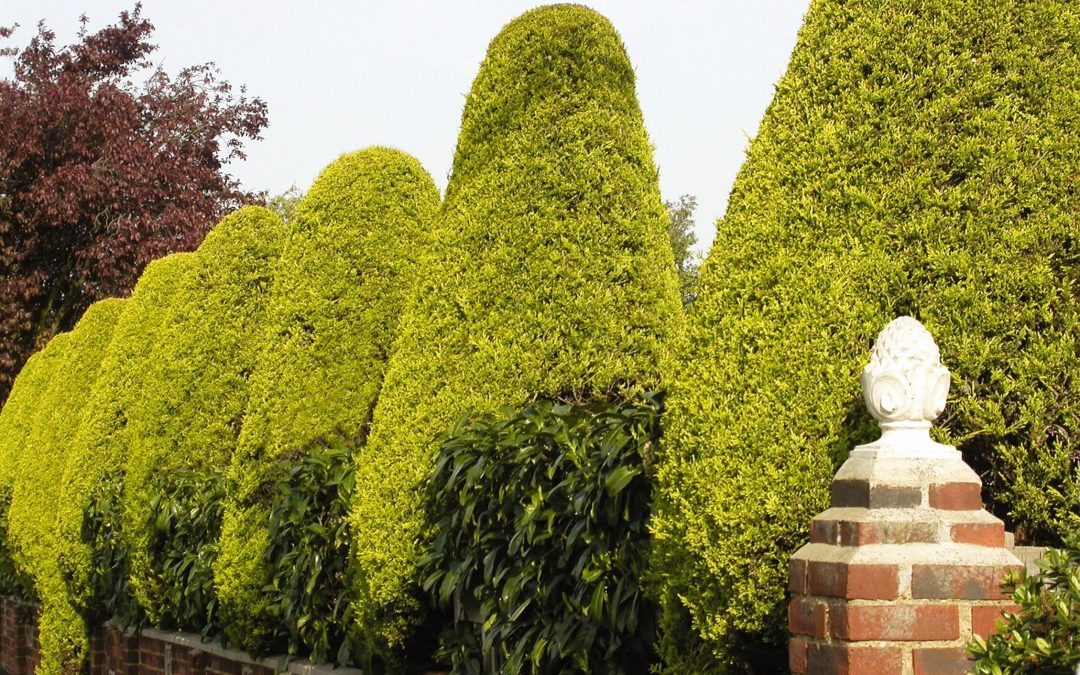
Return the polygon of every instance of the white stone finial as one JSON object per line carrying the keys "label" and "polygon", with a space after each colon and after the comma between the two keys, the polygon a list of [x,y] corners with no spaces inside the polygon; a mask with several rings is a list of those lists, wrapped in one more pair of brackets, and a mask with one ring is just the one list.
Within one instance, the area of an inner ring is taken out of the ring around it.
{"label": "white stone finial", "polygon": [[861,382],[867,409],[878,422],[882,432],[881,438],[868,446],[861,446],[859,450],[874,450],[878,454],[939,454],[946,451],[956,453],[955,449],[933,442],[928,434],[932,423],[944,410],[950,385],[950,373],[940,360],[940,352],[932,336],[920,322],[910,316],[902,316],[889,323],[879,334],[869,362],[862,371]]}

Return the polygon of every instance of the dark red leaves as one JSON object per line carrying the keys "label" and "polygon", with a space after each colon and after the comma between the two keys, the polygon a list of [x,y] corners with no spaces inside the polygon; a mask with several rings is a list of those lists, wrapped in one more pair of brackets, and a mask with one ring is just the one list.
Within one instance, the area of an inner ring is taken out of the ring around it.
{"label": "dark red leaves", "polygon": [[[137,5],[114,24],[90,35],[83,27],[76,44],[57,48],[54,34],[39,23],[37,34],[23,50],[0,46],[0,57],[15,58],[14,79],[0,81],[0,401],[5,400],[13,378],[29,354],[55,333],[70,328],[89,304],[101,297],[126,294],[149,261],[169,253],[195,249],[216,220],[249,199],[236,180],[221,169],[230,159],[243,159],[244,140],[257,138],[267,122],[265,102],[234,91],[212,64],[187,67],[173,79],[159,69],[148,72],[153,27]],[[0,40],[12,37],[13,28],[0,27]]]}

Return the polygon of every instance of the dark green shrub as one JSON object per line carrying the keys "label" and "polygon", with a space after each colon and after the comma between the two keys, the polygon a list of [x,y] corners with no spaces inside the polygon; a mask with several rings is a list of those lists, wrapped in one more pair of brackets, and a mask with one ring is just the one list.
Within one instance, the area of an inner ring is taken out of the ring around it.
{"label": "dark green shrub", "polygon": [[647,673],[653,656],[654,609],[640,588],[650,548],[647,527],[650,486],[645,475],[659,434],[660,403],[655,395],[646,395],[631,403],[573,406],[541,402],[519,413],[506,409],[501,417],[463,418],[441,444],[429,485],[430,512],[438,518],[427,554],[420,563],[425,586],[444,607],[459,593],[462,604],[477,607],[482,626],[462,621],[448,634],[442,654],[453,662],[455,672],[480,674],[483,655],[494,649],[504,673]]}
{"label": "dark green shrub", "polygon": [[348,511],[355,483],[354,449],[352,443],[339,439],[324,444],[313,444],[298,458],[284,462],[269,511],[268,525],[270,546],[266,552],[266,563],[271,571],[271,585],[263,589],[289,653],[303,655],[315,663],[334,662],[341,666],[351,664],[359,650],[353,613],[349,572],[349,554]]}
{"label": "dark green shrub", "polygon": [[1045,556],[1037,562],[1040,572],[1030,576],[1024,571],[1019,574],[1013,573],[1006,579],[1004,586],[1020,609],[998,622],[998,631],[985,641],[977,635],[967,649],[977,660],[974,671],[976,675],[1073,675],[1080,662],[1080,533],[1068,536],[1064,549],[1049,549]]}
{"label": "dark green shrub", "polygon": [[639,391],[656,388],[668,341],[683,325],[678,286],[651,149],[636,98],[633,69],[618,35],[605,18],[582,6],[558,5],[533,9],[507,25],[492,42],[466,102],[453,170],[438,220],[438,240],[403,318],[402,334],[392,354],[366,446],[359,450],[352,517],[358,578],[357,621],[371,650],[391,652],[402,644],[414,624],[421,597],[416,585],[417,543],[426,519],[418,488],[429,475],[438,433],[446,432],[463,413],[493,413],[505,406],[519,408],[540,397],[578,402],[627,400]]}
{"label": "dark green shrub", "polygon": [[40,629],[41,663],[38,672],[51,674],[78,671],[89,648],[86,628],[77,608],[71,601],[59,560],[63,543],[57,532],[57,504],[60,500],[69,459],[70,440],[78,431],[93,386],[116,324],[126,302],[117,298],[96,302],[87,310],[71,332],[55,337],[46,348],[56,363],[54,371],[31,409],[35,421],[32,430],[24,439],[16,460],[7,532],[19,575],[31,582],[34,594],[40,599]]}
{"label": "dark green shrub", "polygon": [[[146,620],[134,597],[129,580],[129,553],[120,532],[121,510],[119,502],[121,473],[114,471],[105,474],[99,487],[93,491],[85,509],[81,533],[82,545],[89,554],[85,567],[89,586],[86,595],[80,597],[80,611],[90,625],[108,621],[125,628],[140,628]],[[69,593],[74,585],[69,577]]]}
{"label": "dark green shrub", "polygon": [[156,500],[173,498],[167,491],[174,484],[169,475],[177,472],[226,471],[237,443],[248,395],[248,380],[256,364],[258,336],[262,334],[272,266],[279,254],[285,232],[279,217],[262,207],[246,207],[222,219],[195,253],[195,261],[174,288],[150,358],[142,360],[141,391],[127,410],[121,533],[128,551],[131,588],[152,625],[159,625],[173,615],[176,604],[160,581],[167,577],[166,561],[155,556],[151,516]]}
{"label": "dark green shrub", "polygon": [[267,512],[280,472],[292,469],[282,458],[295,458],[304,447],[337,438],[364,438],[388,357],[420,255],[427,248],[431,219],[438,206],[439,192],[422,166],[411,156],[396,150],[374,147],[344,155],[326,167],[297,207],[289,239],[274,269],[274,282],[237,450],[228,472],[236,487],[228,502],[220,557],[214,569],[230,639],[250,651],[261,651],[279,626],[263,588],[269,582],[271,569],[263,563],[268,547]]}
{"label": "dark green shrub", "polygon": [[955,381],[939,439],[956,445],[987,478],[987,501],[1025,539],[1051,543],[1080,527],[1080,475],[1075,458],[1080,442],[1080,390],[1073,385],[1080,368],[1077,220],[1080,215],[1080,102],[1071,83],[1080,82],[1080,10],[1072,0],[815,0],[738,180],[702,274],[687,343],[670,384],[654,520],[656,567],[667,575],[661,593],[674,613],[683,611],[725,669],[745,667],[737,647],[760,642],[777,651],[784,642],[787,559],[806,539],[810,518],[827,506],[828,485],[838,462],[872,428],[860,402],[858,375],[877,331],[901,313],[918,317],[934,335]]}

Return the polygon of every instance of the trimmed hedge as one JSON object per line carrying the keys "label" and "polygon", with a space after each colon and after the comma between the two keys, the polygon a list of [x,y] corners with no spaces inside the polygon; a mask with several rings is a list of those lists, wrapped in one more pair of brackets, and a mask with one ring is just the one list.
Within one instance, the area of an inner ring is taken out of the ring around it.
{"label": "trimmed hedge", "polygon": [[119,540],[122,470],[131,442],[127,421],[143,395],[152,352],[162,332],[167,309],[183,278],[191,273],[199,263],[195,253],[178,253],[150,262],[141,276],[118,321],[95,383],[87,401],[85,414],[69,450],[61,497],[56,504],[58,537],[62,542],[59,554],[59,563],[67,583],[70,600],[87,617],[103,620],[120,616],[130,620],[134,618],[126,567],[112,570],[106,561],[123,562],[128,556],[114,551],[120,544]]}
{"label": "trimmed hedge", "polygon": [[49,674],[78,671],[88,650],[85,626],[77,608],[71,602],[58,561],[62,541],[57,535],[57,503],[62,499],[63,479],[70,451],[70,439],[76,434],[104,355],[126,300],[108,299],[97,302],[87,310],[71,332],[54,338],[46,348],[55,364],[55,368],[33,409],[34,424],[30,433],[25,436],[16,461],[11,503],[8,515],[8,535],[17,570],[30,582],[41,604],[39,621],[41,654],[39,672]]}
{"label": "trimmed hedge", "polygon": [[290,470],[281,458],[295,459],[304,447],[331,440],[364,438],[384,372],[421,253],[427,248],[431,221],[439,203],[439,191],[418,161],[405,153],[388,148],[374,147],[344,155],[326,167],[298,206],[289,241],[277,265],[262,344],[250,386],[251,392],[238,449],[228,472],[234,488],[227,505],[220,555],[214,571],[230,640],[255,653],[266,649],[265,640],[280,630],[280,618],[272,615],[270,595],[263,591],[270,580],[268,510],[278,476]]}
{"label": "trimmed hedge", "polygon": [[130,554],[130,581],[137,600],[153,625],[201,630],[203,625],[189,625],[174,610],[189,603],[175,599],[164,581],[162,551],[154,549],[154,502],[173,497],[166,492],[175,473],[204,469],[224,472],[236,446],[247,399],[247,381],[256,364],[256,339],[262,332],[273,263],[279,255],[285,229],[279,217],[262,207],[246,207],[224,218],[206,238],[196,253],[197,263],[180,279],[172,296],[155,347],[141,375],[142,393],[130,406],[127,425],[130,442],[123,469],[122,539]]}
{"label": "trimmed hedge", "polygon": [[787,559],[806,539],[810,517],[825,508],[833,470],[855,444],[875,435],[860,398],[858,375],[877,331],[899,314],[916,315],[935,336],[953,376],[952,399],[938,431],[941,440],[958,445],[967,460],[987,473],[988,498],[1022,540],[1053,542],[1080,525],[1080,479],[1075,458],[1080,442],[1080,391],[1072,384],[1080,370],[1077,221],[1080,216],[1080,102],[1073,85],[1080,80],[1080,7],[1070,0],[817,0],[812,4],[787,72],[753,142],[704,268],[688,341],[671,383],[655,511],[656,569],[663,570],[669,625],[679,625],[684,611],[722,669],[743,663],[736,644],[783,644]]}
{"label": "trimmed hedge", "polygon": [[420,603],[417,582],[418,538],[426,522],[418,488],[429,474],[437,437],[467,411],[482,414],[544,397],[577,402],[626,398],[655,386],[668,341],[681,329],[682,317],[678,286],[651,150],[636,99],[633,70],[618,35],[605,18],[582,6],[558,5],[533,9],[508,24],[492,42],[466,102],[452,174],[438,221],[438,243],[415,292],[375,410],[369,443],[359,450],[352,517],[358,578],[357,620],[370,649],[387,655],[406,639]]}

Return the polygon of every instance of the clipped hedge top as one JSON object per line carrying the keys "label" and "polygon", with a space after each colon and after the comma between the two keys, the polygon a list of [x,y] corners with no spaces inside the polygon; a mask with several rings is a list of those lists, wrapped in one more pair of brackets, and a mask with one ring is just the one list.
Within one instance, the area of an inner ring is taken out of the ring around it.
{"label": "clipped hedge top", "polygon": [[265,587],[269,570],[263,562],[268,546],[265,513],[282,456],[295,456],[310,445],[339,438],[358,439],[365,436],[391,348],[398,335],[401,315],[423,252],[429,247],[431,221],[439,205],[439,191],[418,161],[401,151],[376,146],[342,156],[325,168],[297,208],[292,234],[275,268],[274,283],[238,450],[230,466],[230,476],[237,488],[226,509],[221,552],[215,571],[221,603],[233,641],[256,652],[267,634],[280,628],[281,619],[270,617]]}
{"label": "clipped hedge top", "polygon": [[955,379],[941,439],[956,444],[977,468],[992,469],[987,488],[1021,536],[1052,536],[1080,526],[1080,475],[1067,458],[1080,441],[1080,397],[1070,382],[1080,368],[1076,227],[1080,209],[1080,103],[1073,85],[1080,80],[1080,9],[1069,0],[817,1],[811,7],[790,64],[754,140],[705,265],[688,343],[670,388],[655,526],[659,556],[653,566],[670,572],[669,591],[682,597],[698,629],[721,654],[741,631],[782,639],[786,560],[807,537],[807,522],[827,505],[829,482],[837,463],[855,444],[875,435],[859,395],[859,375],[877,331],[898,315],[913,314],[932,332]]}
{"label": "clipped hedge top", "polygon": [[143,362],[143,395],[133,402],[127,418],[131,443],[124,467],[123,535],[131,553],[131,579],[133,590],[152,622],[158,619],[159,600],[155,598],[148,521],[157,481],[173,470],[210,466],[225,470],[236,444],[247,396],[247,380],[254,368],[257,336],[261,335],[273,263],[279,255],[285,228],[278,216],[261,207],[245,207],[224,218],[206,238],[196,253],[197,261],[177,283],[151,358]]}
{"label": "clipped hedge top", "polygon": [[421,253],[427,248],[431,221],[439,205],[439,191],[420,163],[402,151],[373,147],[344,155],[326,167],[298,206],[292,234],[277,265],[264,334],[241,438],[238,460],[263,458],[272,463],[281,453],[338,436],[358,438],[368,422]]}
{"label": "clipped hedge top", "polygon": [[41,599],[40,634],[43,673],[56,673],[81,664],[87,649],[84,624],[76,608],[69,602],[65,580],[58,563],[61,545],[56,528],[56,506],[61,498],[71,439],[77,433],[104,354],[110,342],[117,320],[126,304],[126,300],[108,299],[97,302],[88,309],[71,332],[54,338],[46,349],[56,368],[33,408],[34,424],[17,459],[7,534],[13,547],[16,567],[32,582],[37,596]]}
{"label": "clipped hedge top", "polygon": [[370,441],[358,463],[354,519],[361,584],[359,622],[377,642],[393,644],[401,640],[410,603],[407,591],[416,556],[413,542],[424,518],[413,489],[427,473],[435,447],[432,439],[466,411],[484,412],[546,396],[571,400],[618,399],[657,385],[667,343],[680,330],[682,319],[675,269],[650,146],[635,96],[633,71],[618,34],[604,17],[581,6],[559,5],[531,10],[509,24],[492,42],[466,103],[453,171],[439,219],[436,250],[418,283],[373,421]]}

